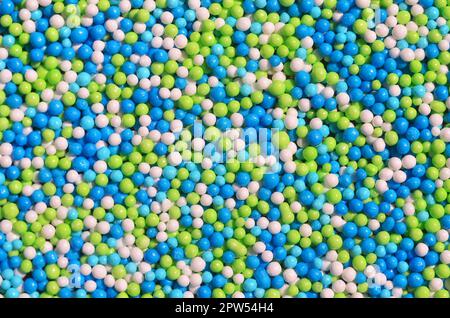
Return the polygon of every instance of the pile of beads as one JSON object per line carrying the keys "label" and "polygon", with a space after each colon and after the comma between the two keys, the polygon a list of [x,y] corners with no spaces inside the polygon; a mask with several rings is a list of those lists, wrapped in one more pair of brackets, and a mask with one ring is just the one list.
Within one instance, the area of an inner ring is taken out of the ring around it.
{"label": "pile of beads", "polygon": [[450,2],[441,0],[0,0],[0,297],[112,298],[117,297],[230,297],[239,298],[422,297],[449,298],[450,280],[450,103],[449,92]]}

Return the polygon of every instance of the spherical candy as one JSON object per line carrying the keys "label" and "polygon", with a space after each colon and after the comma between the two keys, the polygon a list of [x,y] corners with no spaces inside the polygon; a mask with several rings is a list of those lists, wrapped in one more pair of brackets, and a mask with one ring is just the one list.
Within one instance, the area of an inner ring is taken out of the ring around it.
{"label": "spherical candy", "polygon": [[448,6],[442,1],[383,3],[373,11],[370,1],[332,1],[257,1],[229,2],[171,1],[126,1],[77,4],[1,1],[0,89],[0,295],[7,297],[309,297],[448,297],[449,259],[448,246],[450,219],[447,214],[449,168],[448,87]]}

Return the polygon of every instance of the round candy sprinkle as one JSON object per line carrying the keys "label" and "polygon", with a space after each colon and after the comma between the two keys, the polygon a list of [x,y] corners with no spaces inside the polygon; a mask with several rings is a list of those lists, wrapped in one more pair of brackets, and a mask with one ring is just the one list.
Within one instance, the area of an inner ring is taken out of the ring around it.
{"label": "round candy sprinkle", "polygon": [[215,0],[0,0],[0,297],[120,298],[124,297],[219,298],[333,298],[449,298],[450,280],[450,99],[449,94],[450,4],[444,0]]}

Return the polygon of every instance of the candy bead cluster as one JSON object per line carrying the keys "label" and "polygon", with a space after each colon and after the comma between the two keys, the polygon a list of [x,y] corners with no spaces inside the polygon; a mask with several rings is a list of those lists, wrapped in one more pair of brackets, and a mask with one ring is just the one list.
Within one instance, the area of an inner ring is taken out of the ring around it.
{"label": "candy bead cluster", "polygon": [[[71,297],[272,298],[391,297],[449,298],[450,280],[450,105],[449,90],[450,2],[443,0],[0,0],[0,297]],[[255,140],[265,134],[266,142]]]}

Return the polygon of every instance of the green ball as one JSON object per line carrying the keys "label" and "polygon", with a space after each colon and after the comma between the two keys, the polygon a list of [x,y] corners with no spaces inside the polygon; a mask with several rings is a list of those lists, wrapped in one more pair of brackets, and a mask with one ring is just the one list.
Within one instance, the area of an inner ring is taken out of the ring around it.
{"label": "green ball", "polygon": [[435,269],[436,274],[439,278],[446,279],[450,277],[450,269],[449,265],[445,264],[440,264],[436,266]]}
{"label": "green ball", "polygon": [[316,66],[319,64],[314,64],[312,68],[311,75],[313,82],[318,83],[325,81],[327,76],[327,73],[324,67],[322,66]]}
{"label": "green ball", "polygon": [[448,291],[444,289],[440,290],[439,289],[436,293],[435,291],[434,298],[442,298],[446,299],[450,298],[449,291]]}
{"label": "green ball", "polygon": [[1,213],[3,217],[10,220],[16,218],[19,213],[19,210],[16,204],[12,203],[8,203],[4,205],[2,209],[2,213]]}
{"label": "green ball", "polygon": [[216,222],[217,220],[217,212],[215,210],[211,209],[207,209],[204,213],[203,215],[203,219],[207,222],[206,223],[212,224]]}
{"label": "green ball", "polygon": [[272,142],[274,145],[276,147],[280,149],[285,149],[288,147],[290,140],[289,135],[284,131],[276,131],[272,136]]}
{"label": "green ball", "polygon": [[125,277],[127,273],[124,265],[120,264],[113,267],[111,272],[112,276],[116,279],[120,279]]}
{"label": "green ball", "polygon": [[135,18],[137,22],[143,23],[147,22],[150,18],[150,12],[146,10],[142,9],[138,11],[138,12],[135,16]]}
{"label": "green ball", "polygon": [[183,95],[178,101],[180,108],[184,110],[189,110],[193,108],[194,103],[191,97],[189,96]]}
{"label": "green ball", "polygon": [[55,264],[50,264],[46,266],[45,269],[46,274],[49,279],[53,280],[57,279],[60,275],[60,268]]}
{"label": "green ball", "polygon": [[341,248],[343,243],[342,238],[338,235],[333,235],[328,238],[327,243],[330,249],[335,250],[337,250]]}
{"label": "green ball", "polygon": [[64,223],[62,223],[56,226],[56,237],[60,239],[67,239],[70,237],[71,233],[71,229],[69,225]]}
{"label": "green ball", "polygon": [[294,4],[295,0],[280,0],[280,4],[285,7],[288,8]]}
{"label": "green ball", "polygon": [[441,228],[441,226],[439,220],[433,218],[429,218],[425,223],[425,230],[428,232],[434,233],[438,232]]}
{"label": "green ball", "polygon": [[417,298],[430,298],[430,290],[425,286],[419,286],[414,292],[414,296]]}
{"label": "green ball", "polygon": [[132,282],[128,284],[127,289],[126,291],[128,295],[132,297],[136,297],[139,296],[141,291],[140,288],[139,284],[135,283],[136,282]]}
{"label": "green ball", "polygon": [[342,196],[341,192],[337,189],[331,189],[326,193],[326,197],[328,201],[329,202],[333,204],[337,204],[338,203],[342,200]]}
{"label": "green ball", "polygon": [[367,30],[367,22],[361,19],[357,19],[353,25],[353,29],[355,32],[356,33],[360,35],[364,34]]}
{"label": "green ball", "polygon": [[269,87],[269,92],[274,96],[280,96],[285,93],[286,89],[285,83],[282,81],[278,80],[274,80]]}
{"label": "green ball", "polygon": [[367,265],[366,259],[363,256],[359,255],[357,256],[355,256],[352,261],[352,266],[358,271],[363,272]]}
{"label": "green ball", "polygon": [[201,176],[202,183],[203,182],[207,185],[208,185],[212,184],[215,180],[216,178],[216,174],[211,170],[204,170]]}
{"label": "green ball", "polygon": [[280,291],[276,289],[270,288],[272,289],[269,289],[265,292],[264,297],[265,298],[280,298],[281,296]]}
{"label": "green ball", "polygon": [[62,79],[62,75],[60,71],[56,69],[55,69],[48,71],[46,78],[47,83],[51,84],[52,85],[57,85]]}
{"label": "green ball", "polygon": [[170,266],[167,270],[167,276],[170,280],[174,280],[178,279],[178,278],[181,274],[181,270],[174,266]]}

